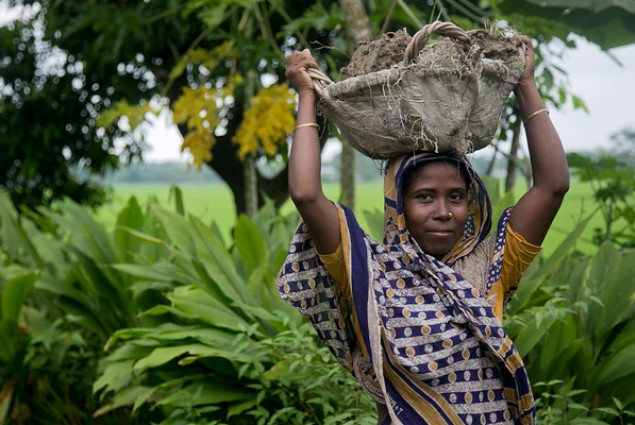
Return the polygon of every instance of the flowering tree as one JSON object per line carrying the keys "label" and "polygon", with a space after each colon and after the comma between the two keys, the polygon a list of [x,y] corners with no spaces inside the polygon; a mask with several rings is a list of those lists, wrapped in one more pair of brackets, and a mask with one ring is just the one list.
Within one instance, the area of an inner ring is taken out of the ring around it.
{"label": "flowering tree", "polygon": [[[396,0],[377,0],[370,2],[335,0],[208,0],[188,1],[164,0],[152,2],[11,0],[7,3],[22,10],[23,18],[0,27],[0,140],[4,149],[0,159],[0,183],[18,204],[37,205],[67,196],[82,202],[99,203],[99,190],[84,176],[104,173],[116,167],[121,159],[134,160],[142,155],[144,147],[143,133],[135,130],[159,104],[171,110],[184,138],[182,149],[190,151],[197,167],[211,166],[229,186],[234,194],[237,213],[244,212],[268,197],[280,204],[287,198],[286,141],[292,125],[293,96],[284,85],[284,56],[293,49],[311,48],[325,70],[336,80],[356,44],[348,5],[356,3],[361,17],[365,13],[373,35],[406,27],[413,34],[423,23],[436,19],[451,20],[466,29],[482,25],[489,19],[501,18],[519,30],[545,43],[557,36],[573,47],[566,37],[572,30],[607,48],[635,42],[631,21],[635,12],[629,2],[612,0],[601,3],[569,0],[488,0],[438,0],[431,2]],[[573,100],[574,104],[583,104],[570,96],[548,67],[542,68],[546,99],[555,105]],[[503,136],[514,129],[512,115],[503,116]],[[123,139],[123,154],[115,151]]]}

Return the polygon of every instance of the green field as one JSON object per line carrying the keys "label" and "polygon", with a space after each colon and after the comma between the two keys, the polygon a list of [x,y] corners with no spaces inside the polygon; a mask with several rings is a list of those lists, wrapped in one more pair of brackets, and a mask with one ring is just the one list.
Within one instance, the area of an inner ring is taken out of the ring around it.
{"label": "green field", "polygon": [[[185,207],[188,213],[198,217],[206,223],[215,222],[224,231],[225,237],[229,235],[235,219],[235,210],[232,195],[227,186],[221,183],[213,183],[207,184],[197,183],[180,185],[183,195]],[[590,214],[595,207],[590,186],[573,182],[572,186],[544,244],[545,255],[551,253],[577,223]],[[155,199],[161,205],[170,209],[174,209],[174,200],[170,198],[170,186],[163,184],[120,184],[115,186],[114,199],[97,212],[98,219],[109,226],[114,226],[117,212],[122,208],[130,197],[134,195],[143,206],[150,200]],[[383,210],[382,181],[360,183],[356,187],[356,194],[358,219],[371,235],[377,237],[382,229],[369,229],[364,216],[358,212],[377,210]],[[601,216],[597,213],[585,231],[583,240],[579,244],[578,249],[590,253],[596,249],[591,242],[592,228],[602,226]],[[331,199],[339,199],[339,188],[337,184],[325,184],[324,190]],[[293,205],[289,201],[283,208],[283,212],[293,212]]]}

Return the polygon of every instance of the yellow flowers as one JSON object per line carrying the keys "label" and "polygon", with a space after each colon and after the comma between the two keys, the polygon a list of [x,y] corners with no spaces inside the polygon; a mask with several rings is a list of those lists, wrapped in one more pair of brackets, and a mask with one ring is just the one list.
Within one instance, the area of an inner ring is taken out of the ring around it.
{"label": "yellow flowers", "polygon": [[216,141],[214,132],[221,123],[219,113],[226,99],[230,98],[236,85],[243,81],[239,75],[225,82],[227,83],[221,88],[204,85],[194,88],[184,87],[182,96],[173,104],[173,121],[177,124],[185,124],[188,130],[181,147],[181,151],[189,150],[197,169],[201,169],[203,164],[212,159],[211,150]]}
{"label": "yellow flowers", "polygon": [[144,122],[146,114],[155,112],[152,108],[149,103],[142,103],[138,105],[130,105],[125,99],[114,104],[113,106],[102,112],[98,120],[98,124],[102,127],[107,127],[114,124],[122,117],[126,117],[131,131],[134,131],[138,126]]}
{"label": "yellow flowers", "polygon": [[244,159],[247,154],[257,152],[260,146],[267,156],[273,156],[277,153],[280,146],[285,146],[287,134],[293,130],[295,122],[293,112],[295,108],[295,96],[290,92],[287,83],[261,89],[253,100],[251,107],[244,114],[243,120],[232,141],[239,145],[239,158]]}
{"label": "yellow flowers", "polygon": [[[286,145],[286,135],[294,129],[295,96],[289,90],[287,83],[261,89],[253,99],[250,108],[245,111],[242,122],[232,139],[239,147],[238,154],[242,161],[248,153],[256,153],[261,149],[267,156],[275,156],[280,147]],[[180,151],[188,150],[192,156],[194,164],[200,170],[203,164],[212,160],[211,150],[216,142],[215,131],[222,126],[221,116],[223,109],[232,101],[235,87],[242,82],[242,78],[236,77],[226,81],[222,87],[201,86],[194,88],[184,87],[182,96],[173,104],[173,121],[178,124],[185,124],[188,129]]]}
{"label": "yellow flowers", "polygon": [[211,149],[215,142],[215,138],[213,133],[214,129],[220,122],[217,112],[216,91],[204,86],[200,86],[193,89],[186,87],[183,88],[183,93],[179,99],[173,104],[173,121],[177,124],[186,124],[188,130],[181,147],[181,151],[188,149],[192,155],[195,166],[200,170],[203,164],[211,159]]}

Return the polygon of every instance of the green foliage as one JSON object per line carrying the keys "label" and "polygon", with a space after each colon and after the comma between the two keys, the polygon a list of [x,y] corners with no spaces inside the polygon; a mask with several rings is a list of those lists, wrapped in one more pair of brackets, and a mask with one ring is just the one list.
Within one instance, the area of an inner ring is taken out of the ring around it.
{"label": "green foliage", "polygon": [[270,201],[252,220],[242,216],[236,221],[231,245],[225,244],[218,228],[186,216],[179,188],[173,188],[177,212],[169,212],[151,203],[144,211],[133,196],[118,215],[116,228],[109,232],[94,220],[89,210],[71,202],[60,203],[57,210],[40,210],[38,215],[17,215],[6,195],[0,195],[0,344],[0,422],[138,424],[225,423],[369,424],[376,422],[374,403],[319,342],[314,330],[278,294],[275,281],[297,221],[296,215],[280,216]]}
{"label": "green foliage", "polygon": [[[99,118],[108,107],[124,100],[140,108],[128,108],[141,117],[162,78],[161,71],[175,63],[174,52],[186,39],[196,37],[200,23],[172,19],[179,11],[163,2],[142,2],[123,8],[113,2],[94,4],[78,1],[53,2],[19,1],[18,6],[27,12],[23,18],[0,27],[0,51],[2,76],[0,96],[0,138],[3,142],[4,153],[0,158],[0,181],[16,205],[26,205],[32,208],[66,197],[90,205],[99,205],[106,199],[104,190],[89,179],[90,175],[101,175],[117,167],[120,160],[138,157],[145,144],[139,135],[130,136],[127,125],[134,124],[133,119],[100,124]],[[115,140],[122,141],[127,136],[120,159],[115,153]]]}
{"label": "green foliage", "polygon": [[[281,265],[294,224],[276,214],[270,202],[253,221],[243,216],[239,217],[234,228],[234,244],[228,252],[215,231],[192,217],[188,219],[155,207],[149,209],[146,219],[156,217],[162,225],[160,233],[134,233],[141,243],[158,243],[161,232],[166,231],[161,243],[166,247],[166,255],[146,260],[137,257],[135,264],[119,264],[114,267],[133,276],[132,291],[138,295],[149,288],[161,289],[166,302],[154,304],[140,314],[152,318],[152,326],[121,329],[113,334],[107,345],[108,356],[100,362],[100,376],[93,388],[107,402],[95,414],[101,415],[124,406],[130,406],[134,415],[142,407],[160,410],[166,419],[160,423],[298,423],[342,423],[361,414],[359,410],[349,407],[362,403],[366,412],[374,412],[371,403],[358,386],[334,360],[326,348],[317,346],[314,330],[283,302],[277,293],[275,277]],[[343,399],[340,391],[349,387]]]}
{"label": "green foliage", "polygon": [[621,424],[632,420],[635,403],[635,388],[630,384],[635,376],[632,357],[635,353],[635,288],[632,284],[632,265],[635,260],[635,251],[618,251],[610,242],[604,242],[594,258],[587,258],[572,250],[587,221],[583,221],[550,257],[531,266],[524,276],[517,295],[508,308],[506,326],[526,362],[536,396],[540,423],[551,424],[572,423]]}
{"label": "green foliage", "polygon": [[632,25],[632,21],[635,10],[633,3],[619,0],[608,0],[600,2],[591,0],[560,0],[556,1],[528,0],[497,0],[489,2],[495,4],[504,13],[522,16],[521,20],[531,22],[534,27],[543,26],[548,27],[548,32],[564,40],[571,32],[583,35],[592,42],[597,44],[604,50],[635,43],[635,31]]}
{"label": "green foliage", "polygon": [[594,229],[594,242],[599,245],[608,240],[622,247],[635,247],[635,170],[614,156],[603,154],[596,158],[575,153],[571,153],[567,156],[569,164],[575,171],[581,182],[589,182],[593,189],[594,197],[598,204],[604,221],[604,228]]}

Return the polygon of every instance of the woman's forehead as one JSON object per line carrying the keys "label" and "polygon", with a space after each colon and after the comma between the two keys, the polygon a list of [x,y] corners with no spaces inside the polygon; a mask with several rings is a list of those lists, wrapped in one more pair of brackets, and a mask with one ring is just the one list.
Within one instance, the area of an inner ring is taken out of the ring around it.
{"label": "woman's forehead", "polygon": [[445,184],[458,185],[464,187],[468,186],[465,174],[465,170],[458,162],[438,160],[418,164],[405,172],[403,184],[405,189],[414,183],[418,186],[437,186],[440,184]]}

